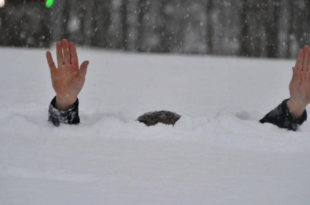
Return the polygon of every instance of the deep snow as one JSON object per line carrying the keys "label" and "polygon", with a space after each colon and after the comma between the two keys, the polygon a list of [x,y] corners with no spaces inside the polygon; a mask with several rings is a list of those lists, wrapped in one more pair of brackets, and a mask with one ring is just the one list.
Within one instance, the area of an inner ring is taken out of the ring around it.
{"label": "deep snow", "polygon": [[[97,50],[79,50],[81,60],[91,60],[85,87],[80,96],[80,114],[82,123],[77,126],[63,126],[56,128],[47,122],[47,108],[54,95],[50,81],[50,73],[45,61],[45,51],[38,50],[0,49],[2,72],[0,79],[0,203],[5,205],[104,204],[168,204],[257,205],[265,204],[280,205],[289,204],[308,205],[310,201],[310,125],[307,121],[297,132],[288,131],[269,124],[262,125],[257,121],[289,95],[288,86],[294,61],[248,60],[236,58],[141,55],[105,52]],[[175,127],[162,125],[149,128],[135,121],[143,112],[163,110],[174,111],[183,116]]]}

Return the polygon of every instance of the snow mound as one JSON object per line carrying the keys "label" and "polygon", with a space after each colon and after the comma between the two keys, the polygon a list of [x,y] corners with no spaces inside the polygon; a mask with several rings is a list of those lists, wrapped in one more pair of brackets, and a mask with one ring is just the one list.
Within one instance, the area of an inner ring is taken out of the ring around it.
{"label": "snow mound", "polygon": [[[288,131],[269,124],[259,124],[259,119],[289,96],[287,85],[291,77],[291,61],[248,60],[225,58],[136,55],[87,50],[80,50],[81,57],[91,61],[85,86],[80,96],[80,112],[81,124],[77,126],[61,125],[58,129],[47,121],[48,104],[54,96],[43,51],[35,50],[0,49],[1,62],[5,69],[0,77],[0,204],[29,205],[82,204],[156,204],[160,205],[211,204],[216,205],[229,204],[233,205],[246,204],[252,205],[267,204],[279,205],[288,204],[308,205],[310,201],[309,195],[310,183],[309,179],[310,161],[310,126],[307,121],[297,132]],[[159,124],[153,127],[148,127],[136,121],[141,114],[157,110],[169,110],[182,115],[181,119],[173,126]]]}

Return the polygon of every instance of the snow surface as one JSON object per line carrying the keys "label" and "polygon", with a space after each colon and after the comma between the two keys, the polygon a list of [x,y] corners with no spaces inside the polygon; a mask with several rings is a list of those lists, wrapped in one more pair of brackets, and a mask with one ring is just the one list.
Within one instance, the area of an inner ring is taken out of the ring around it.
{"label": "snow surface", "polygon": [[[297,132],[288,131],[269,124],[262,125],[257,121],[289,96],[288,87],[293,61],[247,60],[236,58],[141,55],[107,52],[96,50],[79,50],[81,60],[91,60],[86,84],[79,98],[80,102],[81,125],[75,126],[63,126],[56,128],[47,122],[47,114],[48,106],[54,94],[50,81],[50,73],[45,61],[45,52],[41,50],[0,49],[2,72],[0,81],[0,205],[69,205],[121,204],[132,205],[147,204],[170,205],[174,204],[251,205],[310,205],[310,125],[307,121]],[[158,110],[167,110],[177,112],[183,116],[175,127],[163,125],[149,128],[135,121],[143,113]]]}

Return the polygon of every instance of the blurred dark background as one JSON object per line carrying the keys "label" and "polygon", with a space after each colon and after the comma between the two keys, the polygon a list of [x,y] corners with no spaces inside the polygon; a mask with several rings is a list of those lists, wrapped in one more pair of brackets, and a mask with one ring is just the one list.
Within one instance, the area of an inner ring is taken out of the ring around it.
{"label": "blurred dark background", "polygon": [[77,44],[92,47],[139,52],[198,54],[282,58],[294,58],[300,47],[309,42],[310,24],[310,0],[215,0],[71,0],[1,0],[5,5],[0,10],[0,46],[31,47],[48,47],[54,42],[63,38],[67,38]]}

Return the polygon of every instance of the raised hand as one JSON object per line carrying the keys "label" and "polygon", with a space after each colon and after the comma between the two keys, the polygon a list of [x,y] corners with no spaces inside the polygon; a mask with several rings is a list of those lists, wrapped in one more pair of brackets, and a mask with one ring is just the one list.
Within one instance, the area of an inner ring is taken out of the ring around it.
{"label": "raised hand", "polygon": [[298,56],[295,67],[293,67],[293,76],[289,86],[290,92],[290,99],[287,104],[290,111],[293,116],[293,117],[298,118],[302,115],[306,107],[310,102],[310,50],[309,46],[305,45],[304,48],[299,51]]}
{"label": "raised hand", "polygon": [[73,106],[77,99],[78,95],[82,89],[85,82],[86,72],[87,74],[87,68],[89,64],[89,60],[84,62],[79,67],[79,63],[76,48],[73,42],[69,44],[67,40],[65,39],[60,42],[57,42],[57,59],[58,65],[57,69],[54,62],[50,52],[47,52],[46,55],[51,74],[51,78],[53,87],[56,93],[56,105],[57,109],[62,110],[66,110]]}

